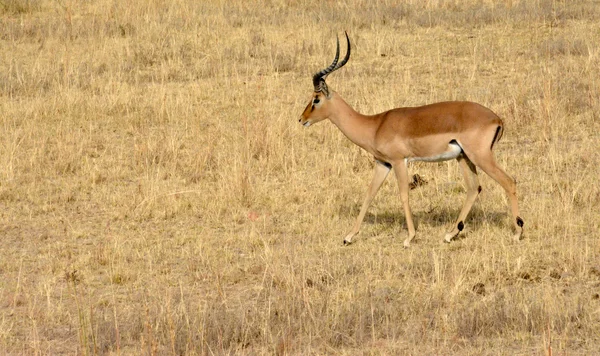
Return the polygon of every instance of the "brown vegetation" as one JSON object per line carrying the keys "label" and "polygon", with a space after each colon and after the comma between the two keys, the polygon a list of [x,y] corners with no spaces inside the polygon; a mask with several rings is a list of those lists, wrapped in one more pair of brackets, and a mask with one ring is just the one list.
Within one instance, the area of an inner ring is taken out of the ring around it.
{"label": "brown vegetation", "polygon": [[[288,1],[92,1],[0,0],[0,354],[191,354],[466,354],[592,354],[600,343],[600,144],[600,9],[594,1],[450,1]],[[410,191],[418,238],[409,250],[401,248],[406,229],[396,185],[391,176],[375,200],[355,244],[343,248],[341,240],[355,219],[371,174],[372,160],[327,122],[305,129],[296,121],[310,98],[312,73],[328,64],[334,55],[335,37],[346,29],[355,45],[350,63],[328,79],[328,84],[363,114],[445,100],[472,100],[489,107],[505,120],[507,130],[495,149],[500,165],[517,178],[526,239],[513,243],[504,191],[486,176],[480,174],[483,191],[466,223],[463,239],[444,245],[441,238],[458,213],[466,192],[456,162],[411,165],[410,171],[428,183]]]}

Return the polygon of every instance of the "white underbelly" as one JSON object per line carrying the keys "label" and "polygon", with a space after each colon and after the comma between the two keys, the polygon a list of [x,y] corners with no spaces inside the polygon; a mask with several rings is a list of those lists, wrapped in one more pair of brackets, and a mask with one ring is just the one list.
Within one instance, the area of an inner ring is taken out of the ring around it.
{"label": "white underbelly", "polygon": [[405,160],[408,162],[418,161],[431,162],[440,162],[455,159],[460,156],[462,152],[462,148],[456,143],[450,143],[447,150],[442,153],[438,155],[431,156],[425,157],[410,157]]}

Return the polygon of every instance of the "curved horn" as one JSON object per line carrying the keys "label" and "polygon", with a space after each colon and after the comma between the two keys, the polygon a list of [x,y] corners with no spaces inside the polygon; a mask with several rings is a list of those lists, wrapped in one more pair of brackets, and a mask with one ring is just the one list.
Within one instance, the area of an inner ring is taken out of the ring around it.
{"label": "curved horn", "polygon": [[338,63],[332,71],[332,72],[344,66],[348,61],[350,57],[351,49],[351,47],[349,37],[346,31],[345,30],[345,34],[347,41],[347,52],[345,56],[342,61]]}
{"label": "curved horn", "polygon": [[348,61],[350,57],[351,51],[351,46],[349,36],[345,30],[345,34],[347,41],[347,52],[345,56],[339,64],[338,62],[340,51],[339,38],[337,38],[337,42],[336,55],[331,65],[315,74],[313,77],[313,81],[314,87],[315,92],[323,91],[327,95],[329,95],[327,86],[325,82],[325,78],[334,71],[344,66]]}
{"label": "curved horn", "polygon": [[321,91],[322,87],[321,86],[321,82],[324,82],[326,76],[336,69],[336,66],[338,62],[340,51],[339,38],[337,38],[337,44],[336,55],[332,63],[326,68],[314,74],[313,78],[313,82],[315,89],[315,91]]}

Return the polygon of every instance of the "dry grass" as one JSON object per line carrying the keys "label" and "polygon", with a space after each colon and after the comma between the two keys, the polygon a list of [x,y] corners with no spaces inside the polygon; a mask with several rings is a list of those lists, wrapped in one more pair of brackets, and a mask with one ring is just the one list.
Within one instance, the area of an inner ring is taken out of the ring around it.
{"label": "dry grass", "polygon": [[[600,11],[594,1],[469,1],[341,2],[308,0],[259,2],[177,1],[92,1],[0,0],[0,354],[123,354],[412,354],[513,355],[582,354],[597,352],[600,341],[600,185],[599,122],[600,96]],[[482,176],[483,192],[467,222],[464,237],[448,245],[440,243],[445,230],[457,215],[465,193],[456,163],[416,164],[410,168],[429,183],[410,192],[418,228],[417,242],[407,251],[401,247],[406,230],[394,178],[385,184],[372,206],[356,243],[344,249],[342,239],[356,216],[371,174],[372,160],[327,122],[306,130],[296,122],[311,93],[311,75],[332,60],[335,35],[347,29],[355,45],[351,62],[327,82],[362,113],[453,99],[477,100],[505,118],[506,132],[496,150],[499,162],[518,179],[526,239],[512,243],[506,198],[498,185]]]}

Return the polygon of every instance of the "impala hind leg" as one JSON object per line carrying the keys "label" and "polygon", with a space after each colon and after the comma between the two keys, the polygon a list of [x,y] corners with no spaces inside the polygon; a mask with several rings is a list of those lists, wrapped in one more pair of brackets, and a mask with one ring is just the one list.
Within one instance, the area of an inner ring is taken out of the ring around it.
{"label": "impala hind leg", "polygon": [[464,226],[464,222],[481,190],[477,175],[476,167],[466,156],[462,155],[457,158],[457,160],[461,168],[462,173],[466,183],[467,191],[467,196],[463,206],[455,223],[453,228],[445,234],[444,241],[449,242],[463,230]]}
{"label": "impala hind leg", "polygon": [[368,208],[379,189],[387,176],[391,168],[391,164],[378,161],[376,161],[373,178],[368,190],[364,201],[361,208],[359,215],[352,229],[346,236],[343,241],[344,245],[350,244],[352,241],[352,239],[359,231],[365,216]]}
{"label": "impala hind leg", "polygon": [[477,161],[472,157],[473,162],[487,174],[504,188],[509,198],[515,232],[512,238],[516,241],[520,240],[523,230],[524,223],[522,219],[519,215],[519,211],[517,195],[516,181],[511,177],[501,168],[497,164],[491,151],[484,153],[484,155],[477,157]]}
{"label": "impala hind leg", "polygon": [[404,240],[404,246],[405,248],[409,247],[411,242],[414,238],[416,234],[416,230],[414,224],[412,214],[409,203],[409,184],[407,162],[404,160],[394,165],[394,169],[398,182],[400,193],[401,200],[403,205],[408,231],[408,238]]}

